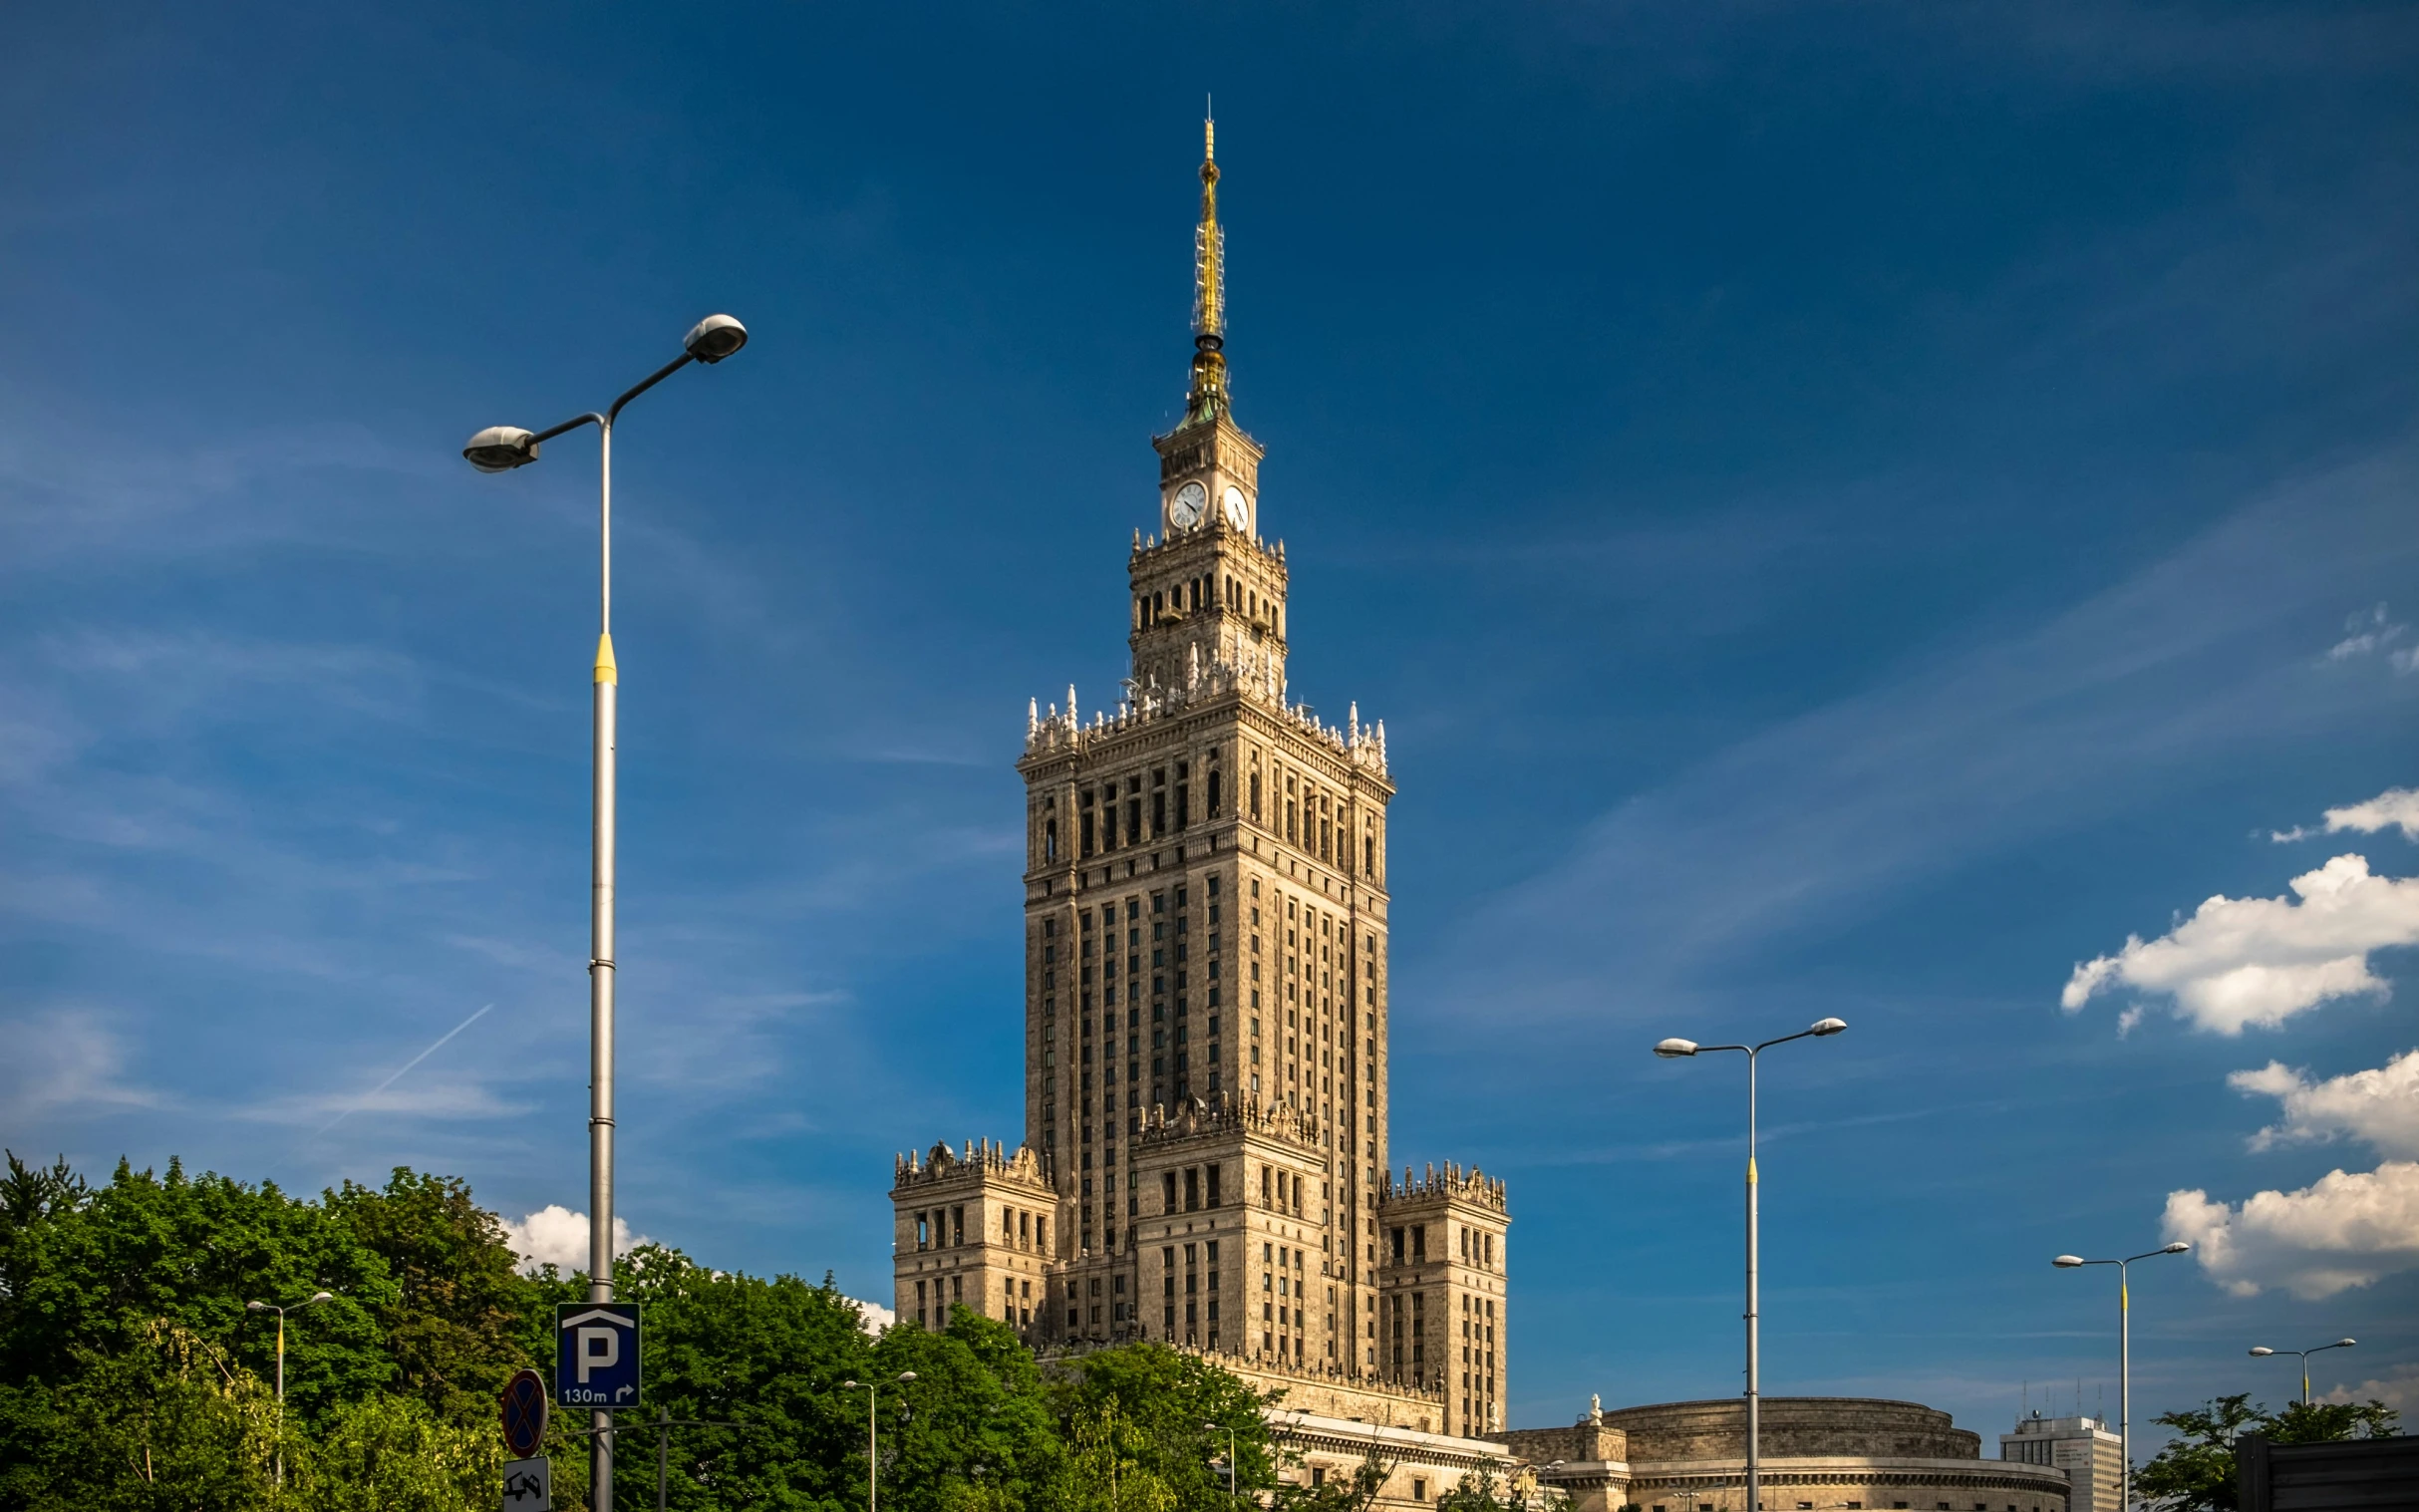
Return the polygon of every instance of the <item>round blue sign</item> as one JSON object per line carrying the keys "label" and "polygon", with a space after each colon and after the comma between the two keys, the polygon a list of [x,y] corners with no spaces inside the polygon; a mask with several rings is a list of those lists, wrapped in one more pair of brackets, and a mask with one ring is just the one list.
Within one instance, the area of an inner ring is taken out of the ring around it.
{"label": "round blue sign", "polygon": [[537,1458],[543,1445],[549,1410],[549,1395],[544,1380],[535,1370],[524,1368],[511,1377],[502,1391],[500,1400],[502,1429],[506,1444],[515,1459]]}

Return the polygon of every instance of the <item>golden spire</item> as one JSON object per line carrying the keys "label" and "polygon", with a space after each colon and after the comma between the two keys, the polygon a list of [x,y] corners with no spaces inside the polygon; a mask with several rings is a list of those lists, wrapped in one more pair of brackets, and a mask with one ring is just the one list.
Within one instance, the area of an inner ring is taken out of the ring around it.
{"label": "golden spire", "polygon": [[1225,410],[1227,402],[1224,361],[1222,355],[1225,319],[1223,232],[1217,217],[1216,187],[1220,174],[1214,159],[1215,133],[1214,116],[1204,116],[1205,156],[1198,172],[1202,182],[1202,201],[1195,248],[1195,282],[1192,321],[1196,349],[1187,408],[1187,421],[1208,420]]}

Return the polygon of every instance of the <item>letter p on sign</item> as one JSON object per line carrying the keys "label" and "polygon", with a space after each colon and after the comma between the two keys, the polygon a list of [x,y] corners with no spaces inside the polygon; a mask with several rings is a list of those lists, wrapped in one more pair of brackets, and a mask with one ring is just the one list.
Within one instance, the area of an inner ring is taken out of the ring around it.
{"label": "letter p on sign", "polygon": [[593,1372],[610,1369],[620,1361],[620,1331],[612,1327],[581,1327],[577,1332],[577,1378],[583,1385],[590,1381]]}

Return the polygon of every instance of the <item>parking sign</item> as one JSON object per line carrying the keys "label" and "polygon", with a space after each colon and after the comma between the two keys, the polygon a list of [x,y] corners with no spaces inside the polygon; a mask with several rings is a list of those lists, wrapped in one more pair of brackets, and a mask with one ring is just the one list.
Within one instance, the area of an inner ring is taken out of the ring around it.
{"label": "parking sign", "polygon": [[555,1400],[558,1405],[626,1410],[640,1406],[640,1310],[637,1304],[589,1303],[557,1305],[558,1342]]}

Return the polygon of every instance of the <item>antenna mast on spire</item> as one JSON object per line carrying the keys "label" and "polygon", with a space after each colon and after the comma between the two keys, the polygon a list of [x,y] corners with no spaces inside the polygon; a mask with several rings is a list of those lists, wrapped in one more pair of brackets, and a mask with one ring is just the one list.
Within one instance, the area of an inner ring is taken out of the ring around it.
{"label": "antenna mast on spire", "polygon": [[1224,262],[1223,231],[1217,216],[1217,185],[1220,173],[1214,157],[1215,140],[1214,115],[1204,115],[1204,158],[1199,170],[1202,187],[1201,211],[1195,239],[1195,268],[1192,322],[1196,350],[1187,407],[1187,422],[1213,419],[1227,408],[1225,367],[1222,352],[1225,324]]}

